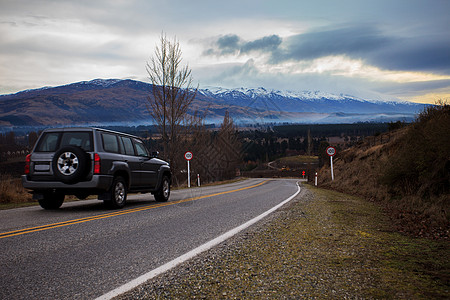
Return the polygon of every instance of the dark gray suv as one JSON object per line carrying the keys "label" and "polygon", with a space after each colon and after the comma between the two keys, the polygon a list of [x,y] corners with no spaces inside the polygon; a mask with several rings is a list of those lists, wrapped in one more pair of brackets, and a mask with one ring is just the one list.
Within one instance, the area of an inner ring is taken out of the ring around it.
{"label": "dark gray suv", "polygon": [[47,129],[40,136],[32,152],[26,159],[25,173],[22,177],[23,187],[32,190],[33,196],[44,209],[56,209],[61,206],[66,195],[74,195],[81,199],[93,194],[97,195],[99,199],[112,208],[122,208],[125,204],[128,192],[151,192],[157,201],[164,202],[169,199],[172,174],[168,163],[156,157],[149,152],[140,138],[128,134],[96,128],[62,128],[58,129]]}

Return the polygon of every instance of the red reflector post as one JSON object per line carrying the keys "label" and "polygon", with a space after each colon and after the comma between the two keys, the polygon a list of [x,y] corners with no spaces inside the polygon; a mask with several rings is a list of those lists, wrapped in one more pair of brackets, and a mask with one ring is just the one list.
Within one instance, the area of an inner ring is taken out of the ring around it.
{"label": "red reflector post", "polygon": [[100,157],[96,152],[94,155],[94,174],[100,174],[101,171],[100,166]]}

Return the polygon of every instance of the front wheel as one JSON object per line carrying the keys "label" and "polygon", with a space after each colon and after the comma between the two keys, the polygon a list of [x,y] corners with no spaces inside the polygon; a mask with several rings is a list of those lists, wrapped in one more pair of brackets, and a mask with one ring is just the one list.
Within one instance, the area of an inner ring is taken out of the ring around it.
{"label": "front wheel", "polygon": [[156,193],[154,194],[156,202],[167,202],[169,198],[170,194],[170,181],[168,177],[166,176],[164,176],[160,187]]}
{"label": "front wheel", "polygon": [[116,177],[114,180],[109,192],[108,193],[108,198],[104,200],[104,203],[108,206],[112,208],[123,208],[125,205],[127,196],[127,192],[126,181],[121,177]]}

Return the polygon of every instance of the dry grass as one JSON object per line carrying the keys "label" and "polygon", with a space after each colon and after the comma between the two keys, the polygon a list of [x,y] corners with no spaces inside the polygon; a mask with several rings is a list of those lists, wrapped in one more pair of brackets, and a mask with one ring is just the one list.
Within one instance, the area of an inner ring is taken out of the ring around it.
{"label": "dry grass", "polygon": [[318,163],[318,156],[312,156],[299,155],[295,156],[292,156],[280,158],[278,161],[279,164],[294,165],[309,163]]}
{"label": "dry grass", "polygon": [[334,170],[335,180],[331,182],[330,165],[324,166],[319,173],[319,185],[325,187],[348,193],[358,195],[370,200],[381,202],[389,212],[396,225],[398,230],[416,235],[437,238],[449,238],[450,224],[450,196],[448,192],[449,181],[450,121],[450,111],[448,105],[423,112],[415,123],[410,126],[391,133],[389,142],[373,144],[373,140],[369,139],[355,147],[346,150],[338,154],[334,159]]}
{"label": "dry grass", "polygon": [[23,187],[20,178],[16,178],[6,174],[0,174],[0,204],[20,203],[31,202],[31,196]]}
{"label": "dry grass", "polygon": [[359,198],[327,190],[307,188],[290,204],[282,208],[264,220],[220,245],[120,296],[116,299],[449,299],[449,278],[448,242],[407,237],[390,230],[390,222],[377,205]]}

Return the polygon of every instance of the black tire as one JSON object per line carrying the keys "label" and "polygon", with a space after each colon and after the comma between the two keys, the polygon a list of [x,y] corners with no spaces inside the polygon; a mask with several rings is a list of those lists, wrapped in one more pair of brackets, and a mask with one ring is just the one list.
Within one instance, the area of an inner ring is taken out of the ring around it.
{"label": "black tire", "polygon": [[87,153],[82,149],[78,147],[72,146],[67,146],[58,150],[55,154],[53,160],[53,172],[56,177],[60,180],[65,183],[74,183],[78,182],[83,179],[87,172],[89,159]]}
{"label": "black tire", "polygon": [[169,198],[170,194],[170,181],[168,177],[167,176],[163,176],[163,177],[160,188],[158,190],[154,195],[156,201],[159,202],[167,202]]}
{"label": "black tire", "polygon": [[124,207],[126,203],[127,193],[127,188],[126,181],[121,177],[115,177],[113,181],[113,183],[109,191],[108,192],[108,198],[104,200],[105,205],[106,205],[111,208],[117,209],[122,208]]}
{"label": "black tire", "polygon": [[53,210],[58,209],[60,208],[64,201],[65,195],[60,193],[56,193],[50,192],[44,194],[44,198],[39,200],[38,201],[40,205],[43,209],[49,210]]}

